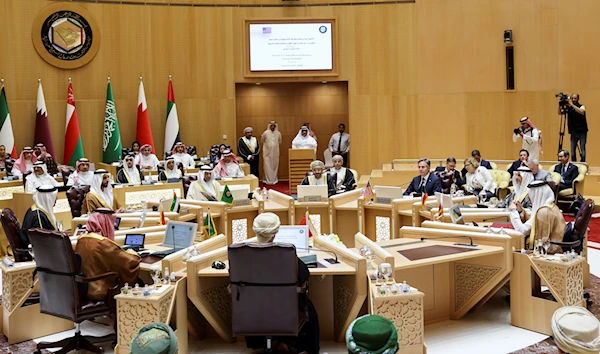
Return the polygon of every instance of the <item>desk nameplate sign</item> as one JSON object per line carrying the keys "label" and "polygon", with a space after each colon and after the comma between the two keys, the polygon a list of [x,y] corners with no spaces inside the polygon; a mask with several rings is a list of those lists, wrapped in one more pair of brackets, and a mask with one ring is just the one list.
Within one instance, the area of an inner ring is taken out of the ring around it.
{"label": "desk nameplate sign", "polygon": [[246,206],[250,205],[250,200],[248,199],[242,199],[240,200],[234,200],[234,206]]}
{"label": "desk nameplate sign", "polygon": [[301,198],[303,202],[323,202],[324,200],[321,196],[315,195],[317,196],[306,196],[302,198]]}
{"label": "desk nameplate sign", "polygon": [[387,204],[387,205],[391,204],[392,200],[392,198],[380,197],[376,197],[375,199],[375,203],[380,204]]}

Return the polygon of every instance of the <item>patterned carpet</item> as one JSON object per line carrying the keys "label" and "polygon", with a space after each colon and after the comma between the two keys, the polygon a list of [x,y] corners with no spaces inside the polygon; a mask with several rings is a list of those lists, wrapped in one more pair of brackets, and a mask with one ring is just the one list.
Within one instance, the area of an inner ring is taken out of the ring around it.
{"label": "patterned carpet", "polygon": [[[552,338],[550,338],[523,349],[516,351],[510,354],[565,354],[556,345]],[[590,295],[590,299],[594,302],[590,310],[596,317],[600,319],[600,278],[593,275],[591,275],[590,283],[590,287],[585,289]]]}

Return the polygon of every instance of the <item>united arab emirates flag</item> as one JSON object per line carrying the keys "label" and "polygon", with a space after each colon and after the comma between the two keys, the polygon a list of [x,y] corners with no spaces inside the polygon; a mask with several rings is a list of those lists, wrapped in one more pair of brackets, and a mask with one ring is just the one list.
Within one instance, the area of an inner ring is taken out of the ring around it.
{"label": "united arab emirates flag", "polygon": [[122,156],[122,145],[116,110],[111,83],[109,77],[107,88],[107,95],[105,113],[103,143],[103,157],[102,161],[105,163],[109,163],[118,162]]}
{"label": "united arab emirates flag", "polygon": [[16,158],[16,148],[14,136],[7,102],[3,80],[2,81],[0,96],[0,140],[1,144],[5,146],[6,152],[10,154],[12,158]]}
{"label": "united arab emirates flag", "polygon": [[181,141],[179,128],[178,115],[174,95],[173,87],[171,78],[169,78],[168,93],[167,116],[166,124],[165,129],[164,152],[171,152],[173,148],[176,143]]}
{"label": "united arab emirates flag", "polygon": [[77,112],[74,97],[72,83],[69,81],[66,115],[65,138],[64,156],[63,163],[66,165],[75,167],[77,160],[84,157],[84,151],[81,138]]}

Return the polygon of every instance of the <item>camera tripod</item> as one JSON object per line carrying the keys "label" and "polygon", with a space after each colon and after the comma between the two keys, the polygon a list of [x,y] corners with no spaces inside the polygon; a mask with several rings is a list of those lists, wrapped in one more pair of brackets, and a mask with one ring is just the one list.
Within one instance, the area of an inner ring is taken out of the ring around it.
{"label": "camera tripod", "polygon": [[[565,133],[565,130],[567,122],[568,116],[568,112],[565,108],[563,110],[561,106],[561,111],[559,129],[559,133],[558,152],[559,152],[563,149],[563,145]],[[578,152],[580,157],[581,155],[580,142],[578,140],[576,147],[576,151],[571,152],[576,155]],[[574,159],[577,156],[573,156]]]}

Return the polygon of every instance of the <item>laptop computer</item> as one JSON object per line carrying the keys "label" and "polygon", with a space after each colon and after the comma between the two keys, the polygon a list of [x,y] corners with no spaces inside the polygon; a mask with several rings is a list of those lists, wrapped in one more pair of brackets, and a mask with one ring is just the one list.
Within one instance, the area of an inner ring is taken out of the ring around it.
{"label": "laptop computer", "polygon": [[319,202],[324,201],[328,199],[328,185],[297,185],[298,200],[306,202]]}
{"label": "laptop computer", "polygon": [[375,199],[375,203],[384,204],[390,204],[395,199],[399,199],[403,198],[402,189],[401,187],[381,186],[375,186],[374,189]]}
{"label": "laptop computer", "polygon": [[144,248],[145,236],[145,234],[126,234],[125,237],[124,245],[121,249],[132,249],[137,252],[138,252]]}
{"label": "laptop computer", "polygon": [[234,204],[234,206],[239,206],[248,205],[250,204],[250,200],[248,199],[248,195],[250,191],[249,186],[239,185],[241,186],[237,186],[231,185],[233,186],[229,186],[230,192],[232,193]]}
{"label": "laptop computer", "polygon": [[175,221],[169,220],[167,224],[163,241],[160,246],[170,248],[168,249],[151,253],[152,256],[163,257],[189,247],[193,245],[194,240],[197,230],[198,224],[196,223]]}

